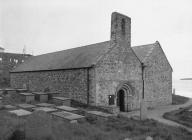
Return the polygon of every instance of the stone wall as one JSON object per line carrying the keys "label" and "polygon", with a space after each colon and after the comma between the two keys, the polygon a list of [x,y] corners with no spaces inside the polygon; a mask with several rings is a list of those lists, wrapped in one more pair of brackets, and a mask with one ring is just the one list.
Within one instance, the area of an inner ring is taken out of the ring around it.
{"label": "stone wall", "polygon": [[89,104],[95,106],[96,106],[96,88],[95,73],[95,68],[89,68]]}
{"label": "stone wall", "polygon": [[[48,88],[49,88],[50,91],[58,92],[62,93],[63,96],[69,97],[75,100],[79,101],[83,103],[87,103],[87,75],[88,77],[87,69],[76,69],[72,70],[65,70],[51,71],[31,72],[11,73],[11,86],[14,88],[22,88],[23,84],[27,84],[28,85],[30,90],[33,91],[43,91]],[[93,97],[90,95],[92,98],[90,98],[90,102],[93,102]],[[92,77],[91,74],[93,73],[90,73],[90,77]]]}
{"label": "stone wall", "polygon": [[166,57],[159,45],[160,44],[156,44],[156,46],[153,51],[151,55],[149,60],[146,63],[147,67],[145,69],[145,99],[148,103],[149,108],[150,107],[154,107],[160,105],[172,104],[172,71],[171,67],[168,62]]}
{"label": "stone wall", "polygon": [[[138,59],[130,46],[131,42],[131,19],[128,17],[118,13],[114,12],[112,15],[111,22],[111,34],[110,47],[108,51],[100,60],[97,64],[95,69],[96,85],[96,105],[99,106],[109,106],[109,95],[113,95],[114,99],[114,105],[111,106],[117,106],[117,92],[118,87],[124,83],[129,83],[129,86],[133,89],[134,95],[132,102],[133,110],[139,108],[139,100],[141,96],[141,89],[142,84],[141,79],[141,69],[140,64],[141,66],[139,59]],[[126,99],[125,98],[125,103],[127,103]]]}
{"label": "stone wall", "polygon": [[0,55],[0,86],[9,86],[10,84],[10,76],[9,72],[18,65],[25,61],[25,59],[27,59],[30,55],[19,54],[11,53],[7,53],[1,52]]}
{"label": "stone wall", "polygon": [[120,42],[113,48],[111,48],[107,54],[100,60],[96,66],[95,72],[96,74],[96,104],[99,106],[109,106],[109,98],[108,100],[109,95],[115,95],[115,101],[114,105],[116,106],[117,95],[116,95],[118,91],[117,90],[119,86],[123,83],[128,82],[129,84],[132,88],[134,92],[134,97],[132,101],[133,108],[131,109],[138,109],[139,107],[139,100],[141,97],[142,88],[141,73],[140,61],[139,60],[133,52],[133,50],[128,46],[122,42],[121,44]]}

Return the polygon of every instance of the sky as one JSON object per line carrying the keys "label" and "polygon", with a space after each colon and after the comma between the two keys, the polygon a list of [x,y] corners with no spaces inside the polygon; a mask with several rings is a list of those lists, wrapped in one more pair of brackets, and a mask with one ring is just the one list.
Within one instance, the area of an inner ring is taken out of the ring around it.
{"label": "sky", "polygon": [[173,78],[176,79],[187,77],[192,77],[192,6],[192,0],[0,0],[0,45],[4,47],[7,52],[22,53],[24,46],[26,46],[26,52],[35,55],[43,54],[91,44],[109,40],[110,38],[110,33],[111,13],[115,11],[131,17],[131,42],[132,46],[154,43],[155,41],[159,41],[169,61],[173,68]]}

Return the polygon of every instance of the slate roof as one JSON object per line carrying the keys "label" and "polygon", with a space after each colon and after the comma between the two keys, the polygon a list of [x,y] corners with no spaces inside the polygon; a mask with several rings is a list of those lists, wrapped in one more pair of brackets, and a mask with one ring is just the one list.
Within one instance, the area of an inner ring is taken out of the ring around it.
{"label": "slate roof", "polygon": [[101,57],[108,49],[110,44],[109,41],[105,41],[107,42],[103,42],[95,44],[85,46],[81,47],[74,48],[56,52],[44,54],[43,55],[33,56],[29,58],[23,63],[21,64],[12,71],[13,72],[32,71],[52,70],[67,69],[83,68],[90,67],[96,63],[99,57]]}
{"label": "slate roof", "polygon": [[141,62],[145,62],[152,52],[154,48],[156,45],[156,43],[152,43],[154,44],[150,44],[137,46],[132,47],[132,48],[137,56],[140,60]]}
{"label": "slate roof", "polygon": [[[108,50],[110,46],[110,41],[105,41],[107,42],[103,42],[99,43],[71,49],[56,52],[44,54],[43,55],[33,56],[29,58],[23,63],[21,64],[12,71],[13,72],[33,71],[53,70],[65,69],[69,69],[82,68],[90,67],[96,63],[100,57],[104,55]],[[140,60],[142,63],[150,53],[152,49],[155,45],[153,44],[147,44],[149,45],[145,45],[132,47],[135,53]]]}

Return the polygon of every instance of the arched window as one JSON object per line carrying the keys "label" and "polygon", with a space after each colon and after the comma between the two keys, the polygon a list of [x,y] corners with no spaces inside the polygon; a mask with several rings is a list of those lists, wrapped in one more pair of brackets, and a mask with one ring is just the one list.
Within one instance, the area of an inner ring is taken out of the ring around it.
{"label": "arched window", "polygon": [[121,32],[124,37],[125,35],[125,19],[123,18],[121,22]]}

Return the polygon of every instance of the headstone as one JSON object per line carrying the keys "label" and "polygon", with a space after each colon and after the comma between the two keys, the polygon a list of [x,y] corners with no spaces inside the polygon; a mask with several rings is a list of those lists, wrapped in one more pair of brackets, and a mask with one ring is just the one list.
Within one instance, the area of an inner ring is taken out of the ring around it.
{"label": "headstone", "polygon": [[29,90],[25,89],[16,89],[16,91],[20,93],[23,92],[27,92]]}
{"label": "headstone", "polygon": [[147,135],[146,140],[152,140],[154,139],[150,136],[148,136]]}
{"label": "headstone", "polygon": [[32,113],[27,119],[25,127],[26,136],[26,140],[28,138],[32,139],[39,140],[51,137],[52,129],[51,121],[51,117],[46,113],[43,111],[36,111]]}
{"label": "headstone", "polygon": [[21,100],[22,101],[28,103],[30,103],[34,101],[35,97],[35,95],[31,93],[19,93]]}
{"label": "headstone", "polygon": [[64,121],[68,122],[73,123],[77,121],[84,121],[85,117],[84,116],[69,112],[65,111],[59,111],[61,112],[57,112],[51,113],[53,117],[54,118],[58,118]]}
{"label": "headstone", "polygon": [[53,99],[52,97],[54,104],[59,105],[71,106],[71,99],[70,98],[62,97],[53,97]]}
{"label": "headstone", "polygon": [[140,119],[143,120],[147,119],[147,105],[144,99],[142,99],[140,103]]}
{"label": "headstone", "polygon": [[38,106],[43,107],[54,107],[55,105],[54,104],[44,103],[35,104]]}
{"label": "headstone", "polygon": [[4,105],[5,109],[9,110],[12,109],[16,109],[16,106],[10,105]]}
{"label": "headstone", "polygon": [[123,139],[126,140],[131,140],[133,139],[127,138]]}
{"label": "headstone", "polygon": [[74,112],[75,111],[79,111],[77,110],[79,109],[68,106],[63,106],[65,105],[61,106],[56,106],[56,108],[64,111]]}
{"label": "headstone", "polygon": [[57,109],[49,107],[37,107],[32,109],[35,111],[43,111],[48,113],[57,111]]}
{"label": "headstone", "polygon": [[10,88],[6,88],[5,90],[8,94],[12,94],[16,93],[16,89]]}
{"label": "headstone", "polygon": [[37,106],[30,104],[20,104],[17,106],[23,109],[25,109],[31,111],[33,110],[31,109]]}
{"label": "headstone", "polygon": [[34,95],[35,93],[35,100],[42,102],[47,102],[48,100],[48,94],[44,92],[33,92]]}
{"label": "headstone", "polygon": [[52,92],[48,91],[50,92],[46,92],[48,95],[48,100],[50,100],[54,97],[58,96],[62,93],[56,92]]}
{"label": "headstone", "polygon": [[32,113],[28,111],[23,109],[19,109],[17,110],[13,110],[8,112],[14,114],[19,117],[23,117],[27,116],[31,114]]}

